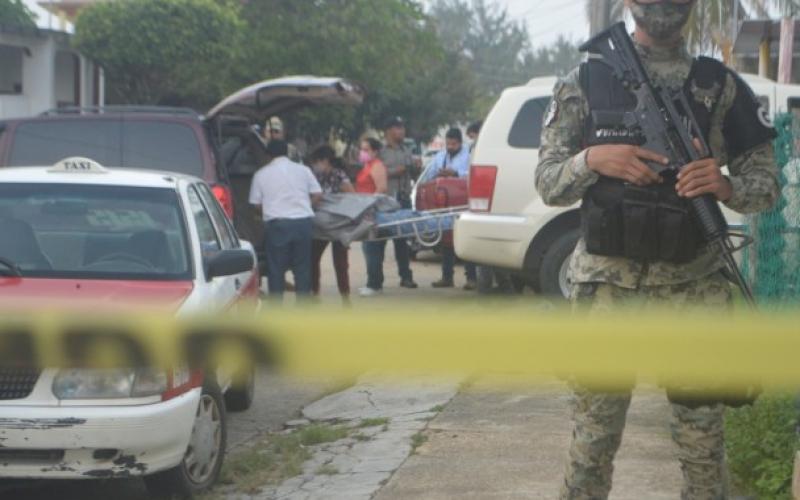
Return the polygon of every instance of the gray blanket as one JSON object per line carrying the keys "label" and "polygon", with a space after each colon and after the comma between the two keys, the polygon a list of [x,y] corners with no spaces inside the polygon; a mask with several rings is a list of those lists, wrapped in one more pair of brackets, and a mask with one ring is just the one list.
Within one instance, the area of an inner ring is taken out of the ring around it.
{"label": "gray blanket", "polygon": [[375,212],[392,212],[401,208],[397,200],[385,195],[346,194],[328,194],[324,195],[321,203],[315,207],[314,230],[314,238],[340,242],[346,246],[355,241],[362,240],[366,238],[370,230],[375,224]]}

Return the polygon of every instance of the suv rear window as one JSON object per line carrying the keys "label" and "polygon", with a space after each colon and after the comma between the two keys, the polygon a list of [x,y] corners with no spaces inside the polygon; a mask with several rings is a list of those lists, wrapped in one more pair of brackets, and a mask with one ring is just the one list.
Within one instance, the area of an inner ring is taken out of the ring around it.
{"label": "suv rear window", "polygon": [[90,158],[103,165],[115,167],[129,167],[170,171],[195,175],[203,175],[203,158],[198,140],[192,128],[184,124],[158,121],[128,121],[92,119],[88,120],[58,120],[23,123],[17,126],[14,132],[9,161],[9,166],[48,166],[70,156],[81,156]]}
{"label": "suv rear window", "polygon": [[508,142],[511,147],[526,149],[535,149],[540,147],[540,139],[544,117],[549,105],[551,99],[548,97],[542,97],[529,100],[523,105],[514,121],[509,134]]}

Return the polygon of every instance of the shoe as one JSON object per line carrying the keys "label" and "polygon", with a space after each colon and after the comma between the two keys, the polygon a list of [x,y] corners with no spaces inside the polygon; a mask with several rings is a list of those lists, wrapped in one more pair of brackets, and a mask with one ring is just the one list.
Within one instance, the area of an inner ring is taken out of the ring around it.
{"label": "shoe", "polygon": [[401,279],[400,287],[410,289],[414,289],[418,288],[418,284],[411,279],[403,279],[402,281]]}
{"label": "shoe", "polygon": [[467,283],[463,286],[463,290],[468,291],[472,291],[477,290],[477,283],[474,281],[470,280],[466,282]]}
{"label": "shoe", "polygon": [[373,297],[381,294],[383,290],[376,290],[368,287],[364,287],[359,289],[359,295],[362,297]]}
{"label": "shoe", "polygon": [[454,282],[451,280],[441,279],[437,281],[432,283],[432,287],[435,288],[450,288],[454,287]]}

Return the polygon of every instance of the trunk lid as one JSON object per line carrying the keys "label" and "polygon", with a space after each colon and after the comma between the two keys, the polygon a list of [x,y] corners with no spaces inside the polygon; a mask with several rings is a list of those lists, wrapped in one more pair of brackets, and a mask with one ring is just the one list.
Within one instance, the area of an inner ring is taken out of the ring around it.
{"label": "trunk lid", "polygon": [[355,106],[361,104],[364,98],[364,89],[354,82],[336,77],[291,76],[268,80],[253,84],[238,91],[225,98],[207,113],[206,119],[214,120],[222,116],[238,116],[245,117],[256,123],[263,123],[268,117],[281,114],[304,107],[315,105],[346,105]]}

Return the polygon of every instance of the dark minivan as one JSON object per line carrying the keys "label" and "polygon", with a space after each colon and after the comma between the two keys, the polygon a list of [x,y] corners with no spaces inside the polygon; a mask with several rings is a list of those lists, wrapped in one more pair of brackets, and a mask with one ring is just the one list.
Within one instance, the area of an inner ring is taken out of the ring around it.
{"label": "dark minivan", "polygon": [[221,101],[204,116],[190,109],[153,106],[117,106],[57,109],[35,116],[0,121],[0,166],[47,166],[72,156],[88,157],[107,167],[153,169],[193,175],[206,181],[234,224],[241,237],[250,241],[260,250],[262,237],[261,223],[246,206],[252,174],[260,167],[264,144],[252,126],[263,123],[270,116],[285,114],[307,106],[330,104],[335,105],[358,105],[363,101],[364,93],[361,87],[344,79],[298,76],[263,81],[242,89]]}

